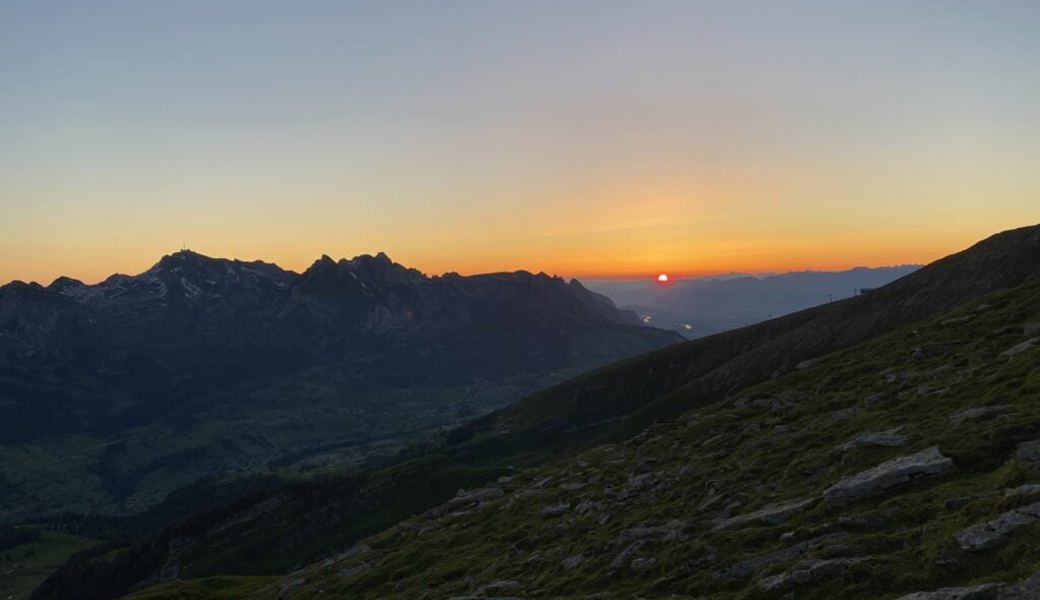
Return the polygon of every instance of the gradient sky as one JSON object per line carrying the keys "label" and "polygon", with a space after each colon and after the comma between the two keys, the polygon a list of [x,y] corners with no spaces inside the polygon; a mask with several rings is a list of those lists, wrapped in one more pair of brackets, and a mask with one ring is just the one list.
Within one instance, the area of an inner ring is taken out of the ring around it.
{"label": "gradient sky", "polygon": [[0,4],[0,278],[48,281],[63,273],[93,282],[112,272],[138,273],[183,244],[208,255],[270,260],[299,271],[320,255],[344,256],[385,251],[396,260],[430,273],[526,269],[578,276],[824,269],[930,261],[995,232],[1040,220],[1040,2],[956,1],[857,2],[435,1],[406,2],[210,1],[43,2],[8,0]]}

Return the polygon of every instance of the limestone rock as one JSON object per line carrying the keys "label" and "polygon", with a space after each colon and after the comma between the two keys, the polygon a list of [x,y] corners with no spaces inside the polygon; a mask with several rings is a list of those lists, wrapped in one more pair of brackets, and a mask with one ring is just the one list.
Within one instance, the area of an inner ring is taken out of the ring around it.
{"label": "limestone rock", "polygon": [[632,558],[637,554],[645,542],[641,541],[636,541],[626,547],[615,557],[610,566],[610,570],[616,570],[629,563]]}
{"label": "limestone rock", "polygon": [[552,505],[544,508],[541,513],[543,517],[553,517],[560,516],[570,511],[570,504],[563,503],[563,504]]}
{"label": "limestone rock", "polygon": [[719,530],[742,526],[753,523],[762,523],[772,525],[780,524],[794,515],[804,511],[816,504],[818,497],[785,503],[770,505],[756,511],[726,519],[716,525],[714,529]]}
{"label": "limestone rock", "polygon": [[1001,353],[1002,356],[1012,356],[1026,351],[1036,346],[1039,341],[1040,343],[1040,337],[1035,337],[1016,345]]}
{"label": "limestone rock", "polygon": [[914,479],[941,475],[954,469],[953,461],[940,453],[937,447],[933,446],[915,454],[896,458],[885,462],[840,481],[824,491],[824,500],[828,506],[836,507],[843,506],[864,498],[881,494],[894,487],[902,485]]}
{"label": "limestone rock", "polygon": [[456,495],[448,504],[450,508],[456,508],[471,505],[478,505],[491,500],[504,496],[504,492],[501,488],[495,487],[489,487],[471,490],[459,490]]}
{"label": "limestone rock", "polygon": [[1010,497],[1032,495],[1040,495],[1040,484],[1026,484],[1012,488],[1005,489],[1004,494],[1005,497]]}
{"label": "limestone rock", "polygon": [[784,591],[797,586],[827,578],[839,574],[845,566],[851,565],[868,559],[860,557],[861,558],[833,559],[813,559],[802,561],[796,564],[790,571],[762,579],[759,584],[764,590],[776,592]]}
{"label": "limestone rock", "polygon": [[1004,541],[1009,534],[1018,529],[1040,520],[1040,503],[1035,503],[1030,505],[1005,512],[995,519],[990,521],[972,526],[959,533],[955,537],[962,549],[975,552],[989,549]]}
{"label": "limestone rock", "polygon": [[561,561],[561,565],[564,570],[569,571],[579,566],[583,563],[585,559],[584,555],[580,554],[576,554],[566,558]]}
{"label": "limestone rock", "polygon": [[1029,441],[1021,443],[1016,446],[1016,458],[1019,460],[1031,462],[1040,462],[1040,441]]}
{"label": "limestone rock", "polygon": [[355,576],[368,570],[372,567],[367,563],[361,563],[361,564],[345,568],[339,571],[337,575],[342,578],[349,578]]}
{"label": "limestone rock", "polygon": [[521,587],[519,582],[511,580],[497,580],[486,584],[480,587],[475,593],[476,596],[502,595],[502,593],[517,592]]}
{"label": "limestone rock", "polygon": [[1007,587],[1002,590],[998,600],[1034,600],[1040,597],[1040,573],[1037,573],[1029,578],[1019,583]]}
{"label": "limestone rock", "polygon": [[988,406],[972,408],[956,413],[950,417],[950,422],[954,424],[960,424],[966,422],[976,422],[990,419],[1010,412],[1011,407],[1006,405],[997,405],[993,406]]}
{"label": "limestone rock", "polygon": [[992,583],[972,587],[944,588],[929,592],[917,592],[899,597],[897,600],[997,600],[1000,589],[1002,584]]}
{"label": "limestone rock", "polygon": [[649,525],[641,525],[621,531],[618,537],[618,542],[624,544],[639,540],[652,538],[657,539],[664,540],[685,539],[684,530],[688,527],[685,522],[677,520],[672,520],[665,524],[653,526]]}
{"label": "limestone rock", "polygon": [[803,556],[811,550],[815,550],[841,538],[842,534],[826,534],[763,554],[742,560],[732,564],[714,573],[716,579],[731,580],[747,577],[766,567],[789,561]]}
{"label": "limestone rock", "polygon": [[845,452],[854,448],[861,447],[898,447],[903,445],[906,441],[906,436],[898,433],[899,428],[880,432],[866,432],[859,435],[851,441],[836,447],[836,449]]}

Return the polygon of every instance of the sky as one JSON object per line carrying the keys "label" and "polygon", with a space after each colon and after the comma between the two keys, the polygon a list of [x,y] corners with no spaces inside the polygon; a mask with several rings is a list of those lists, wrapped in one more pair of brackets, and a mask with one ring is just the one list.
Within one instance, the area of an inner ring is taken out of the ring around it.
{"label": "sky", "polygon": [[0,278],[47,282],[62,274],[94,282],[114,272],[138,273],[182,246],[213,256],[266,260],[300,271],[323,253],[339,258],[384,251],[397,261],[429,273],[528,270],[583,277],[827,269],[929,262],[998,231],[1040,222],[1040,3],[997,1],[587,1],[497,0],[414,2],[144,0],[76,2],[8,0],[0,4]]}

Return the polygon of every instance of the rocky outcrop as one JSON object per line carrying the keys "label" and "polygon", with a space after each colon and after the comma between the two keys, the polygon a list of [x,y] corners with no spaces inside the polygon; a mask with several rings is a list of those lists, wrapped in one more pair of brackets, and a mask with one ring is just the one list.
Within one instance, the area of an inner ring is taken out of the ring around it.
{"label": "rocky outcrop", "polygon": [[1007,498],[1019,496],[1040,495],[1040,484],[1026,484],[1012,488],[1005,489],[1004,496]]}
{"label": "rocky outcrop", "polygon": [[987,406],[971,408],[951,415],[950,420],[951,424],[961,424],[967,422],[976,422],[991,419],[1001,415],[1008,414],[1012,408],[1006,405],[996,405],[992,406]]}
{"label": "rocky outcrop", "polygon": [[1001,353],[1004,356],[1013,356],[1024,352],[1031,349],[1039,343],[1040,343],[1040,337],[1035,337],[1018,344]]}
{"label": "rocky outcrop", "polygon": [[829,507],[840,507],[865,498],[881,494],[892,488],[903,485],[915,479],[937,476],[949,472],[955,468],[953,461],[940,453],[937,447],[933,446],[915,454],[896,458],[840,481],[824,491],[823,498]]}
{"label": "rocky outcrop", "polygon": [[1036,441],[1030,441],[1021,443],[1016,446],[1016,458],[1019,460],[1029,462],[1040,462],[1040,440]]}
{"label": "rocky outcrop", "polygon": [[1036,573],[1029,578],[1019,583],[1007,587],[1002,590],[998,600],[1035,600],[1040,597],[1040,573]]}
{"label": "rocky outcrop", "polygon": [[762,554],[736,562],[714,573],[715,579],[732,580],[748,577],[762,569],[802,557],[811,551],[826,547],[842,538],[841,534],[832,533],[823,535],[787,546],[781,548],[768,553]]}
{"label": "rocky outcrop", "polygon": [[997,600],[1004,596],[998,595],[1002,584],[990,583],[972,587],[945,588],[928,592],[917,592],[899,597],[897,600]]}
{"label": "rocky outcrop", "polygon": [[794,515],[807,510],[817,503],[818,497],[785,503],[770,505],[756,511],[723,520],[715,526],[714,530],[721,530],[733,528],[755,523],[774,525],[782,523]]}
{"label": "rocky outcrop", "polygon": [[951,587],[928,592],[916,592],[899,597],[895,600],[1035,600],[1040,597],[1040,573],[1036,573],[1025,580],[1018,583],[1009,585],[1002,582],[998,583],[988,583],[970,587]]}
{"label": "rocky outcrop", "polygon": [[776,592],[785,591],[795,587],[838,575],[846,567],[869,559],[858,556],[857,558],[830,559],[823,560],[815,559],[802,561],[789,571],[776,575],[764,578],[759,583],[760,587],[766,591]]}
{"label": "rocky outcrop", "polygon": [[867,447],[900,447],[906,442],[907,436],[898,432],[898,428],[886,431],[878,432],[866,432],[859,435],[852,440],[836,447],[836,449],[842,452],[846,452],[854,448]]}
{"label": "rocky outcrop", "polygon": [[554,517],[561,516],[570,511],[570,505],[565,503],[561,504],[553,505],[544,508],[541,513],[543,517]]}
{"label": "rocky outcrop", "polygon": [[457,509],[462,507],[479,505],[494,499],[504,496],[504,492],[501,488],[495,487],[488,487],[479,489],[467,490],[459,490],[454,498],[448,502],[448,507],[452,509]]}
{"label": "rocky outcrop", "polygon": [[636,541],[624,548],[613,560],[610,565],[610,570],[613,571],[617,570],[631,563],[645,543],[644,541]]}
{"label": "rocky outcrop", "polygon": [[1040,520],[1040,503],[1035,503],[1030,505],[1005,512],[995,519],[990,521],[972,526],[959,533],[955,537],[961,548],[967,551],[977,552],[989,549],[1001,543],[1014,531]]}

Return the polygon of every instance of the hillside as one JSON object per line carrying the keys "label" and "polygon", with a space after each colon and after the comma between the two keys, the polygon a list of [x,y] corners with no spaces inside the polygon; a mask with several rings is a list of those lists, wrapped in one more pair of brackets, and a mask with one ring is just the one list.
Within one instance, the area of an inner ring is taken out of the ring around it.
{"label": "hillside", "polygon": [[678,335],[649,327],[575,281],[521,272],[464,277],[453,274],[430,278],[380,255],[335,261],[325,256],[300,275],[266,263],[216,259],[185,251],[165,257],[149,270],[136,276],[115,275],[93,286],[63,277],[46,287],[16,282],[0,289],[0,516],[11,518],[65,510],[130,514],[157,503],[170,491],[207,475],[290,467],[300,471],[355,464],[373,452],[387,452],[417,435],[495,409],[583,370],[676,341]]}
{"label": "hillside", "polygon": [[[1030,227],[997,235],[869,295],[813,309],[756,326],[681,344],[614,364],[532,396],[513,406],[482,418],[402,454],[401,459],[427,460],[443,453],[453,461],[435,463],[449,469],[458,464],[473,467],[529,467],[541,469],[607,443],[618,449],[659,421],[673,422],[682,415],[715,410],[721,400],[750,386],[784,377],[828,374],[812,361],[822,355],[841,351],[913,323],[1004,288],[1035,284],[1040,274],[1040,227]],[[348,497],[322,499],[319,491],[313,504],[267,503],[281,492],[276,488],[239,504],[236,510],[203,518],[194,529],[173,525],[148,538],[147,545],[161,549],[156,560],[180,567],[185,578],[217,574],[262,575],[290,571],[300,556],[291,543],[284,553],[276,540],[296,538],[296,529],[265,528],[265,523],[301,523],[305,532],[316,526],[324,537],[338,540],[313,558],[333,553],[358,539],[358,522],[370,522],[371,513],[351,504]],[[90,557],[57,575],[52,589],[90,591],[92,584],[76,575],[91,572]],[[140,581],[153,577],[157,566],[131,561],[132,552],[110,566],[128,573],[135,564]],[[193,550],[177,554],[170,541],[177,536],[192,540]],[[41,593],[38,598],[102,598],[85,593],[75,596]],[[206,559],[207,548],[223,548],[221,560]],[[437,498],[427,497],[416,513],[436,506]],[[679,454],[691,450],[676,442]],[[221,562],[239,567],[221,570]],[[212,584],[199,581],[190,585],[204,587]]]}
{"label": "hillside", "polygon": [[[620,443],[603,444],[541,467],[524,470],[405,521],[347,551],[280,579],[252,597],[289,599],[328,596],[354,598],[569,597],[776,598],[893,598],[950,587],[968,588],[941,598],[1034,598],[1040,578],[1025,581],[1040,569],[1040,507],[1040,283],[1030,282],[827,356],[789,373],[654,426]],[[160,597],[158,588],[131,598]]]}

